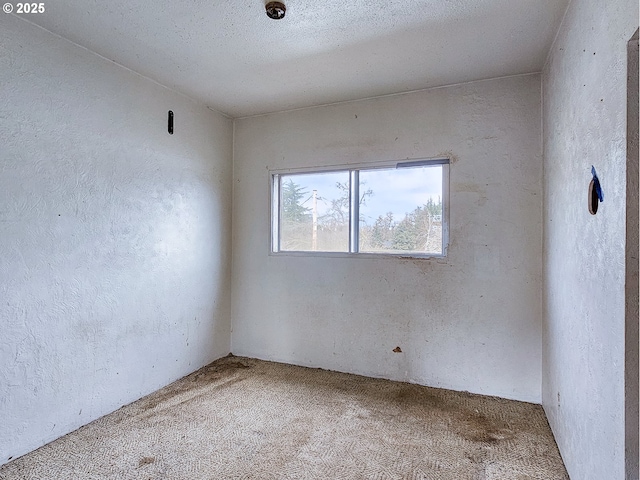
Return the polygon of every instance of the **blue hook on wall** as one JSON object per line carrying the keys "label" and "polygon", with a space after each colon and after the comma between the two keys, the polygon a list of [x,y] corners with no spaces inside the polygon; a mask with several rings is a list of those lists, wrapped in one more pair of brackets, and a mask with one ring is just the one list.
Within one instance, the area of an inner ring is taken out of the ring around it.
{"label": "blue hook on wall", "polygon": [[591,173],[593,177],[589,185],[589,192],[588,196],[589,208],[589,212],[594,215],[595,215],[598,209],[598,202],[603,202],[604,199],[602,189],[594,166],[592,165]]}
{"label": "blue hook on wall", "polygon": [[599,180],[594,166],[592,165],[591,173],[592,173],[596,191],[598,198],[600,202],[603,202],[604,198],[603,199],[603,194]]}

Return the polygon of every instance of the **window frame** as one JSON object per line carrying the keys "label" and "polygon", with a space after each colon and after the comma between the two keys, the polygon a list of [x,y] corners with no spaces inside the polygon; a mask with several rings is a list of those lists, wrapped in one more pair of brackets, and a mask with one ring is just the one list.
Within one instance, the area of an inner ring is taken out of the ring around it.
{"label": "window frame", "polygon": [[[435,157],[433,158],[424,158],[339,165],[277,169],[268,169],[269,181],[270,239],[269,254],[276,256],[329,257],[347,258],[351,257],[362,258],[419,258],[423,259],[447,257],[449,242],[449,187],[450,157]],[[359,173],[363,170],[389,169],[393,168],[398,169],[434,165],[441,165],[442,172],[442,253],[428,253],[406,252],[400,251],[396,253],[384,252],[359,252]],[[349,178],[349,252],[293,250],[280,250],[280,208],[282,201],[281,177],[285,175],[334,173],[332,172],[348,172]]]}

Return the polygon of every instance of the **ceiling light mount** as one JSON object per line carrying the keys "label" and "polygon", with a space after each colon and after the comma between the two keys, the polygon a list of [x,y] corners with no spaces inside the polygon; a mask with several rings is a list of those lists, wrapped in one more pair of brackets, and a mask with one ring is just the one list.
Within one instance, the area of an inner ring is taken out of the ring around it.
{"label": "ceiling light mount", "polygon": [[270,1],[265,5],[266,11],[267,16],[272,19],[278,20],[284,18],[286,11],[286,7],[283,2],[274,1]]}

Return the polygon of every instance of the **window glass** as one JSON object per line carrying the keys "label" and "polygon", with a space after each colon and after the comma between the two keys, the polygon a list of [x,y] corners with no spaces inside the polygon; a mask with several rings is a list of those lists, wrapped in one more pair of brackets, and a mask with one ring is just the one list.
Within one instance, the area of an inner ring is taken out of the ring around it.
{"label": "window glass", "polygon": [[441,254],[443,242],[442,165],[432,165],[407,168],[360,170],[360,229],[359,234],[360,252],[392,253],[405,253],[409,252]]}
{"label": "window glass", "polygon": [[340,172],[280,175],[280,251],[316,251],[349,252],[349,171]]}

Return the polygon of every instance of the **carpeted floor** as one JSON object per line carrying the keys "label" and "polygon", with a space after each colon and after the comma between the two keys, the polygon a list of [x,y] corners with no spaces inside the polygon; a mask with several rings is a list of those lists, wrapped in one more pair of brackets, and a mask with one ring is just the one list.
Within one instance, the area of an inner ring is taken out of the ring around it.
{"label": "carpeted floor", "polygon": [[541,407],[537,405],[377,379],[236,357],[226,357],[147,397],[125,407],[0,468],[0,479],[348,479],[431,479],[438,480],[541,479],[569,479]]}

